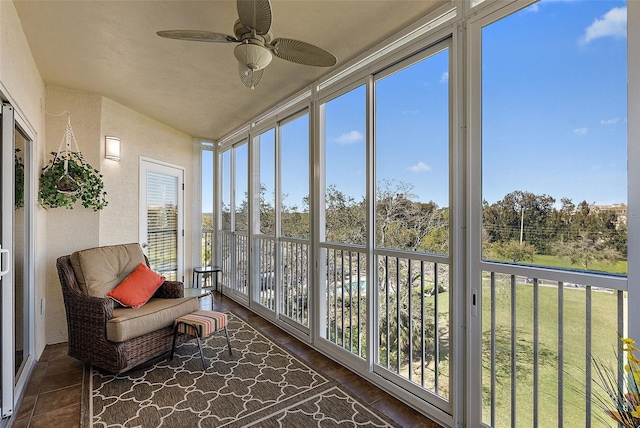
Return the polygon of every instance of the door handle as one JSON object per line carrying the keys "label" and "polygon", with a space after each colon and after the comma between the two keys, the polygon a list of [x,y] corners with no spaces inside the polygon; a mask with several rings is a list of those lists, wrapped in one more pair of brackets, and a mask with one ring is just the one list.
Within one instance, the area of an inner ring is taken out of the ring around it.
{"label": "door handle", "polygon": [[[0,249],[0,277],[5,275],[9,272],[10,260],[10,254],[9,250],[5,249]],[[6,269],[2,269],[2,261],[5,260],[5,255],[6,257]]]}
{"label": "door handle", "polygon": [[141,246],[143,248],[147,248],[148,246],[148,244],[146,243],[142,243]]}

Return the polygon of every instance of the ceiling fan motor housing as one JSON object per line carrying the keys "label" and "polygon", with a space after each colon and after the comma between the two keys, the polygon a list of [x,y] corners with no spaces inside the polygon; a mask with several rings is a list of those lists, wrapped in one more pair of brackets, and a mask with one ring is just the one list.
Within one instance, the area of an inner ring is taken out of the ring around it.
{"label": "ceiling fan motor housing", "polygon": [[246,65],[246,67],[252,70],[260,70],[266,67],[272,61],[272,53],[257,40],[244,40],[241,44],[237,45],[234,50],[234,54],[237,60],[242,64]]}

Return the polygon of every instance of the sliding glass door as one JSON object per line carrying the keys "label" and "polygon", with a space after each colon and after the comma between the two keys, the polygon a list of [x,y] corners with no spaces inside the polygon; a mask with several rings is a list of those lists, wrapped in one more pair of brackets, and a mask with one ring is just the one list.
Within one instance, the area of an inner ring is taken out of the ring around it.
{"label": "sliding glass door", "polygon": [[307,109],[278,122],[272,127],[256,135],[253,139],[253,144],[256,174],[254,174],[256,191],[253,202],[254,224],[253,231],[254,253],[256,269],[254,299],[269,312],[268,317],[276,312],[278,318],[307,334],[309,326],[310,239],[309,200],[310,169],[309,130],[309,115]]}
{"label": "sliding glass door", "polygon": [[249,159],[248,142],[244,140],[220,154],[221,173],[220,182],[221,211],[220,220],[219,246],[220,250],[223,284],[225,291],[243,301],[247,301],[249,293],[248,288],[249,257],[248,250],[249,203],[248,194],[248,163]]}
{"label": "sliding glass door", "polygon": [[[517,10],[522,5],[515,4],[478,19],[470,28],[471,51],[479,54],[473,64],[472,109],[480,126],[472,137],[475,142],[473,182],[479,185],[473,195],[471,231],[477,252],[472,259],[472,294],[481,307],[473,309],[470,327],[476,340],[473,383],[480,402],[476,411],[485,426],[594,426],[609,422],[598,386],[600,372],[593,361],[615,369],[620,335],[633,334],[633,325],[627,326],[628,300],[633,293],[632,282],[628,281],[627,224],[635,214],[628,207],[628,147],[628,125],[627,1],[575,1],[571,2],[542,2]],[[623,376],[617,378],[614,370],[609,381],[623,386]]]}
{"label": "sliding glass door", "polygon": [[16,124],[13,107],[5,103],[2,107],[2,161],[0,165],[2,190],[0,200],[1,210],[0,219],[0,242],[1,248],[0,279],[2,312],[1,319],[1,389],[1,409],[3,418],[11,416],[15,399],[24,385],[28,366],[33,360],[33,339],[30,327],[33,323],[33,295],[32,291],[33,265],[32,225],[33,197],[31,176],[33,151],[32,140],[20,125]]}
{"label": "sliding glass door", "polygon": [[14,140],[13,109],[8,105],[2,105],[2,141],[0,142],[2,151],[2,161],[0,165],[2,191],[0,198],[1,209],[0,214],[1,221],[0,226],[0,240],[2,247],[2,263],[0,280],[2,309],[1,318],[1,338],[2,344],[1,351],[2,357],[1,361],[2,417],[10,417],[13,411],[14,347],[14,308],[13,304],[14,270],[12,265],[13,253],[13,233],[14,177],[13,166],[11,162],[14,158]]}

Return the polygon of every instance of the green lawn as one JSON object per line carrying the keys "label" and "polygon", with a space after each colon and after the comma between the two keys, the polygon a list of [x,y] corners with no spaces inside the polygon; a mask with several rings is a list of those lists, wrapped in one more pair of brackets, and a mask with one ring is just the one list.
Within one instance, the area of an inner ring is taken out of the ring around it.
{"label": "green lawn", "polygon": [[[560,258],[556,256],[546,255],[535,255],[532,264],[544,266],[566,268],[577,269],[581,269],[582,267],[571,263],[570,259]],[[597,271],[620,274],[627,274],[627,261],[618,261],[614,263],[593,262],[589,266],[589,270]]]}
{"label": "green lawn", "polygon": [[[586,293],[584,289],[568,289],[564,289],[564,310],[563,314],[564,330],[564,371],[564,426],[585,426],[584,406],[586,322]],[[544,427],[558,426],[558,302],[558,288],[541,286],[539,292],[539,426]],[[516,416],[517,426],[533,426],[533,286],[519,283],[516,288]],[[496,412],[496,427],[510,427],[511,409],[511,293],[508,283],[502,283],[497,285],[496,324],[497,363]],[[594,355],[615,360],[614,349],[617,345],[616,294],[592,291],[591,347]],[[486,282],[483,286],[484,307],[483,312],[483,416],[485,422],[490,423],[490,292]],[[592,418],[595,427],[602,425],[596,419]]]}
{"label": "green lawn", "polygon": [[[563,398],[563,426],[570,427],[585,426],[585,369],[587,359],[586,346],[586,290],[578,288],[565,288],[563,292]],[[550,286],[539,286],[539,307],[538,321],[539,337],[538,362],[539,394],[538,427],[558,427],[559,375],[558,326],[558,288]],[[516,312],[516,412],[516,427],[533,426],[534,357],[533,334],[533,286],[529,284],[517,284],[515,300]],[[494,426],[498,428],[511,427],[511,303],[512,299],[509,275],[496,275],[496,360],[497,364],[496,407],[496,422]],[[618,346],[617,317],[617,297],[614,293],[592,290],[591,295],[591,354],[610,360],[615,364],[615,350]],[[491,336],[490,291],[488,280],[483,282],[483,360],[482,365],[483,395],[483,422],[490,424],[490,342]],[[449,399],[449,351],[448,334],[444,334],[441,344],[444,357],[439,363],[439,395]],[[450,293],[439,293],[440,326],[446,328],[450,323],[448,308]],[[429,364],[426,382],[426,389],[434,389],[434,363]],[[403,366],[400,375],[407,378],[409,366]],[[434,300],[433,295],[424,300],[431,308]],[[592,415],[592,426],[603,425]],[[592,408],[593,412],[601,413],[594,403]]]}

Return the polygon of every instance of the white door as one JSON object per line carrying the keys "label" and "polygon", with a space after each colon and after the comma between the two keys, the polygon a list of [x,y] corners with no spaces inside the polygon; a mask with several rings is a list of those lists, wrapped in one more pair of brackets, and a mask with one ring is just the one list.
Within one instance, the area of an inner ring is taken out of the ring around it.
{"label": "white door", "polygon": [[14,334],[14,275],[12,262],[13,242],[14,182],[13,162],[14,158],[14,115],[11,106],[4,104],[2,108],[2,138],[1,142],[2,161],[0,167],[1,173],[0,177],[1,189],[0,203],[1,207],[0,214],[1,219],[0,230],[0,247],[2,251],[0,279],[2,312],[1,317],[1,351],[2,355],[1,362],[1,414],[3,418],[11,416],[13,409],[14,377],[14,351],[15,347]]}
{"label": "white door", "polygon": [[1,109],[1,146],[0,181],[1,185],[0,208],[0,285],[1,319],[0,323],[1,337],[0,385],[1,389],[0,404],[2,419],[12,416],[15,401],[20,395],[26,384],[28,367],[34,363],[34,288],[33,281],[34,273],[33,230],[34,196],[33,175],[34,167],[33,156],[34,152],[32,132],[25,131],[28,125],[18,116],[14,115],[14,109],[8,104],[2,104]]}
{"label": "white door", "polygon": [[184,169],[179,167],[141,157],[140,166],[140,210],[139,241],[148,258],[152,269],[170,280],[184,281]]}

